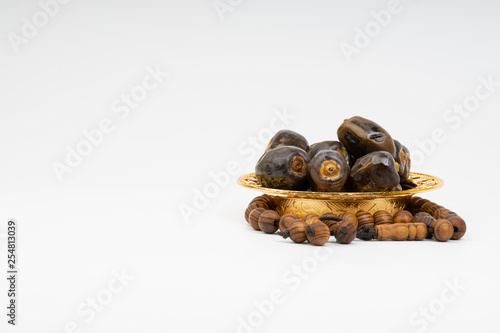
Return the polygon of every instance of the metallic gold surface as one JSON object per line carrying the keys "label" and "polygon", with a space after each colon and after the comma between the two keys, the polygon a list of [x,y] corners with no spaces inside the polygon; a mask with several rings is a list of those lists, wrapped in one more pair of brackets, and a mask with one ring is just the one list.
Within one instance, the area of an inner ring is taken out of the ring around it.
{"label": "metallic gold surface", "polygon": [[327,192],[295,191],[267,188],[261,186],[258,182],[254,173],[247,174],[239,177],[238,184],[244,187],[262,192],[271,198],[277,205],[276,211],[281,215],[292,213],[297,215],[301,218],[308,214],[313,213],[320,215],[327,212],[332,212],[336,213],[347,212],[356,213],[361,210],[370,212],[372,214],[379,210],[385,210],[392,214],[399,210],[404,209],[406,203],[412,195],[422,192],[438,189],[443,185],[443,181],[437,177],[420,173],[410,172],[410,179],[418,186],[409,190],[389,192]]}

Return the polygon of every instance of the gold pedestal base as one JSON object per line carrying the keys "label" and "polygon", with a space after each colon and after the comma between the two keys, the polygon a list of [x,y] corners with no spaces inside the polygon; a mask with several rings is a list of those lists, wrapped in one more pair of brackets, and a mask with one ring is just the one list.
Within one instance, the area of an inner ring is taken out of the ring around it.
{"label": "gold pedestal base", "polygon": [[316,214],[321,215],[328,212],[332,212],[336,214],[347,212],[355,214],[360,211],[367,211],[373,214],[380,210],[385,210],[393,215],[398,211],[404,209],[405,206],[410,197],[387,198],[383,198],[364,200],[345,200],[341,201],[331,200],[307,199],[271,197],[271,199],[276,203],[276,211],[281,215],[290,214],[294,214],[301,218],[302,218],[309,214]]}

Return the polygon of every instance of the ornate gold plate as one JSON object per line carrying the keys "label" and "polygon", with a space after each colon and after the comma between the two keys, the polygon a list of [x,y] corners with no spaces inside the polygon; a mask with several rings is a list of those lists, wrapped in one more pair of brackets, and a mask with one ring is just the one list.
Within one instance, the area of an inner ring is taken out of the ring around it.
{"label": "ornate gold plate", "polygon": [[341,213],[346,212],[356,213],[359,211],[367,211],[373,214],[379,210],[385,210],[392,214],[404,208],[410,197],[415,194],[440,188],[443,184],[443,180],[437,177],[421,173],[411,172],[409,177],[417,186],[412,189],[402,191],[386,192],[328,192],[294,191],[262,187],[256,179],[255,173],[246,174],[238,178],[238,184],[244,187],[262,192],[271,198],[277,206],[276,210],[280,215],[287,214],[295,214],[301,218],[308,214],[314,213],[320,215],[327,212]]}

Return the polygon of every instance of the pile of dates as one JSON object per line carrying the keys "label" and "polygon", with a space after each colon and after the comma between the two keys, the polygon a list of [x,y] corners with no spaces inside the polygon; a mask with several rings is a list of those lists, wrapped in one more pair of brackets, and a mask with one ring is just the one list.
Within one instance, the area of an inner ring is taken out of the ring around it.
{"label": "pile of dates", "polygon": [[305,137],[295,132],[288,130],[281,130],[274,135],[261,158],[257,162],[255,170],[257,179],[263,187],[291,190],[306,190],[332,192],[346,191],[353,192],[375,192],[396,191],[411,188],[416,185],[409,179],[411,161],[408,149],[399,142],[393,139],[387,131],[373,121],[356,116],[344,121],[337,131],[338,141],[323,141],[309,145]]}

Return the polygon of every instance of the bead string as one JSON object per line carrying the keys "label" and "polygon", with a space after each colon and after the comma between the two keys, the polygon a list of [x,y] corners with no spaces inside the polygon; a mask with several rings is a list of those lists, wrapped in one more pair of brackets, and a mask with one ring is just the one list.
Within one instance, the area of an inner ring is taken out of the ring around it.
{"label": "bead string", "polygon": [[426,238],[432,238],[441,242],[451,240],[457,240],[463,237],[466,231],[466,223],[460,216],[442,206],[423,198],[415,196],[410,199],[405,210],[401,210],[392,215],[388,212],[382,210],[372,214],[365,211],[360,211],[356,214],[348,213],[343,213],[339,215],[332,213],[326,213],[321,216],[312,213],[301,219],[292,213],[281,216],[276,212],[274,203],[265,194],[252,199],[245,211],[245,219],[256,230],[261,230],[266,233],[272,234],[276,233],[284,238],[288,238],[297,243],[302,243],[307,240],[311,244],[320,246],[325,244],[331,236],[335,237],[337,243],[344,244],[349,244],[356,238],[367,241],[372,240],[422,240]]}

